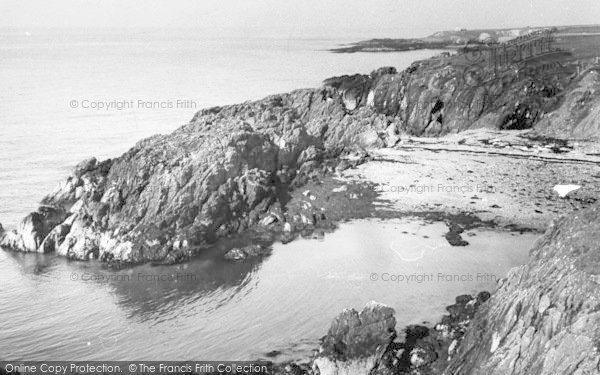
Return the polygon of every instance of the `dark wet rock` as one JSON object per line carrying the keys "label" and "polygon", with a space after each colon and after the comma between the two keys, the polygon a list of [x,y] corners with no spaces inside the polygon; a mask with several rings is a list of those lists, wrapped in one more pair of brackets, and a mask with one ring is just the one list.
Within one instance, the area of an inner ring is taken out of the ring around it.
{"label": "dark wet rock", "polygon": [[411,325],[406,327],[404,331],[406,336],[405,341],[408,343],[413,343],[420,339],[421,339],[428,336],[430,332],[429,328],[424,326],[416,325]]}
{"label": "dark wet rock", "polygon": [[479,303],[483,303],[487,301],[491,296],[491,294],[490,293],[486,291],[481,291],[477,296],[477,300]]}
{"label": "dark wet rock", "polygon": [[464,230],[461,226],[460,226],[456,224],[452,223],[451,222],[449,230],[445,235],[445,237],[448,242],[451,246],[467,246],[470,244],[460,236],[462,232],[463,234]]}
{"label": "dark wet rock", "polygon": [[267,356],[265,357],[273,358],[278,356],[282,353],[281,352],[277,350],[272,350],[274,351],[271,351],[265,354]]}
{"label": "dark wet rock", "polygon": [[318,371],[321,375],[336,374],[364,374],[379,366],[381,360],[391,344],[396,337],[394,312],[392,308],[372,302],[365,307],[360,313],[353,309],[345,311],[335,318],[327,334],[323,339],[320,351],[312,366],[314,372]]}
{"label": "dark wet rock", "polygon": [[600,206],[573,213],[554,222],[532,250],[529,264],[512,269],[506,278],[501,281],[499,288],[476,314],[446,373],[477,374],[591,374],[599,372],[600,354],[597,347],[600,342],[600,248],[596,245],[600,239]]}

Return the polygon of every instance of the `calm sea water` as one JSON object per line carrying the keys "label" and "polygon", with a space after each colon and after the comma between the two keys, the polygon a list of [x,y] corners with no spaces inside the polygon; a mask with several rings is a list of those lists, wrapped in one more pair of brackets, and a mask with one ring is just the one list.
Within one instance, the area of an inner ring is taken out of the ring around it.
{"label": "calm sea water", "polygon": [[442,223],[428,224],[412,220],[387,221],[360,221],[343,224],[339,230],[320,239],[303,239],[284,245],[274,244],[271,255],[264,260],[233,264],[222,260],[224,249],[215,248],[185,265],[157,267],[142,266],[120,271],[103,270],[97,263],[71,262],[54,256],[0,252],[0,333],[0,354],[10,360],[150,360],[154,359],[183,360],[252,360],[265,357],[268,352],[275,350],[282,352],[275,360],[306,359],[326,332],[333,318],[346,308],[360,309],[371,300],[387,304],[395,309],[399,329],[408,324],[437,321],[456,295],[492,289],[509,268],[526,262],[528,250],[536,236],[478,231],[469,239],[470,245],[463,248],[451,247],[442,236],[448,227]]}
{"label": "calm sea water", "polygon": [[[71,262],[54,256],[0,251],[0,358],[15,360],[70,359],[124,360],[129,359],[255,359],[274,349],[283,352],[277,359],[304,357],[326,331],[333,317],[347,307],[360,308],[372,299],[395,307],[399,325],[436,320],[456,295],[492,288],[495,282],[510,267],[523,263],[534,236],[514,236],[507,233],[477,232],[468,248],[450,248],[442,237],[446,225],[397,220],[385,222],[363,221],[343,225],[340,230],[320,240],[302,240],[285,245],[275,244],[271,256],[261,261],[233,264],[221,260],[224,249],[217,248],[184,265],[165,267],[143,266],[116,272],[106,270],[96,263]],[[91,156],[102,158],[118,156],[143,137],[171,131],[188,121],[202,107],[240,102],[302,87],[317,87],[323,79],[335,75],[370,71],[381,66],[407,67],[414,60],[434,55],[435,51],[402,53],[335,55],[323,50],[351,40],[270,38],[210,39],[189,31],[43,31],[0,31],[0,222],[10,229],[82,159]],[[135,103],[127,108],[89,109],[99,102]],[[437,279],[439,273],[470,278],[460,281]],[[392,275],[416,275],[409,281],[391,282]],[[427,282],[418,276],[432,273],[437,277]],[[158,108],[146,102],[168,103]]]}

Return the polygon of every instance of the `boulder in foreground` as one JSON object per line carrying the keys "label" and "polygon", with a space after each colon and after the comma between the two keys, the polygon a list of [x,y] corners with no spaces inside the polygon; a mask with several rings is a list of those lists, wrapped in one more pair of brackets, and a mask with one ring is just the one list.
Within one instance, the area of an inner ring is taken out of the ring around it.
{"label": "boulder in foreground", "polygon": [[324,337],[318,357],[313,362],[313,371],[321,375],[366,374],[370,371],[377,368],[382,357],[396,338],[394,309],[371,301],[360,313],[353,309],[346,310],[334,319],[327,335]]}

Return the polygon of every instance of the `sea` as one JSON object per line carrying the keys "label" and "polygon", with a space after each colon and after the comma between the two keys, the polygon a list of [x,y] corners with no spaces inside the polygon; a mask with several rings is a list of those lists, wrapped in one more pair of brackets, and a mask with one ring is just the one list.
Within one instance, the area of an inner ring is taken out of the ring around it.
{"label": "sea", "polygon": [[[49,254],[24,254],[0,249],[0,360],[252,360],[262,358],[278,361],[308,358],[334,317],[345,308],[360,309],[373,299],[394,307],[399,329],[408,324],[436,321],[456,295],[494,288],[497,281],[510,267],[524,263],[535,235],[476,230],[465,248],[451,248],[444,239],[445,224],[398,219],[385,221],[363,220],[342,224],[338,230],[321,238],[306,238],[287,244],[275,244],[267,258],[233,264],[224,260],[218,249],[204,253],[187,264],[155,267],[147,265],[113,271],[96,262],[74,262]],[[390,53],[334,54],[327,49],[358,40],[360,36],[311,37],[250,35],[226,37],[188,29],[54,29],[0,30],[0,224],[10,230],[83,159],[93,156],[101,159],[119,156],[141,139],[159,133],[169,133],[188,122],[201,108],[243,102],[299,88],[318,87],[325,78],[343,74],[368,73],[381,66],[405,67],[441,52],[430,50]],[[408,251],[408,258],[397,252]]]}

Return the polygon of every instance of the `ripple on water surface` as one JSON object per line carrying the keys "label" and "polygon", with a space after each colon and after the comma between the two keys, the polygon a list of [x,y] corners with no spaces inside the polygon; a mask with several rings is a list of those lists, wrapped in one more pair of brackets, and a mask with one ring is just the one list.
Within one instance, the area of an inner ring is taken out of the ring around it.
{"label": "ripple on water surface", "polygon": [[443,235],[448,229],[444,222],[425,223],[419,219],[363,220],[342,224],[338,230],[320,239],[302,239],[286,244],[274,244],[272,254],[261,260],[233,263],[223,260],[220,248],[209,251],[187,264],[155,267],[148,265],[117,271],[103,269],[98,263],[71,262],[56,256],[0,252],[0,330],[3,334],[0,350],[7,358],[34,360],[50,359],[113,360],[143,359],[188,360],[256,359],[275,349],[284,353],[275,360],[301,357],[317,345],[318,338],[325,334],[332,319],[346,307],[362,308],[371,299],[395,307],[399,329],[408,324],[437,321],[456,295],[493,289],[497,279],[503,277],[508,269],[526,262],[529,249],[537,235],[474,229],[464,235],[471,245],[464,247],[450,247]]}

